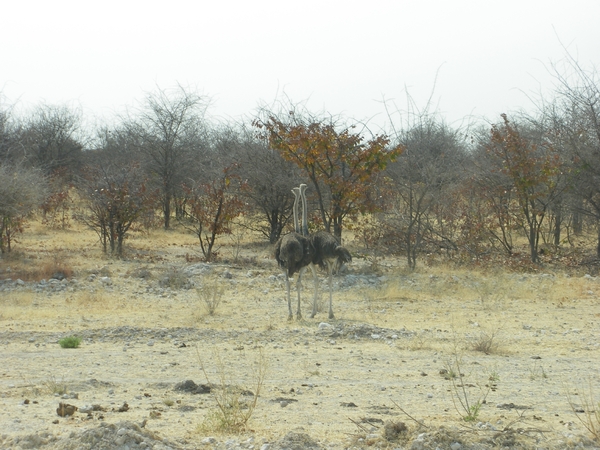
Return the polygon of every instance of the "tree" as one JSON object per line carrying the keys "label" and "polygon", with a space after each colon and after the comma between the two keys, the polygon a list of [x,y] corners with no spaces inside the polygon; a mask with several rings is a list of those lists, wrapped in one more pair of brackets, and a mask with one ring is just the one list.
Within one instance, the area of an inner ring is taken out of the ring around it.
{"label": "tree", "polygon": [[22,140],[24,155],[31,164],[42,169],[47,174],[57,173],[63,168],[68,168],[65,174],[71,175],[80,168],[83,148],[80,137],[81,113],[64,105],[53,105],[43,104],[37,108],[26,122],[22,134]]}
{"label": "tree", "polygon": [[97,233],[104,251],[121,258],[123,252],[123,243],[132,225],[148,207],[152,202],[153,193],[147,191],[145,176],[138,165],[114,166],[109,163],[102,167],[89,167],[80,187],[87,204],[87,213],[81,214],[80,219]]}
{"label": "tree", "polygon": [[547,142],[536,143],[524,136],[517,127],[508,120],[506,114],[502,114],[503,123],[499,124],[494,124],[491,129],[491,139],[487,149],[488,153],[499,163],[499,170],[510,180],[516,203],[519,207],[520,214],[518,218],[518,224],[525,232],[530,248],[531,261],[535,263],[539,262],[538,252],[540,235],[543,223],[549,208],[553,201],[560,192],[561,186],[558,181],[561,174],[561,162],[551,143]]}
{"label": "tree", "polygon": [[23,225],[28,213],[40,206],[45,197],[46,191],[46,184],[44,175],[37,169],[0,163],[0,253],[7,253],[11,252],[15,236],[23,231]]}
{"label": "tree", "polygon": [[[18,152],[17,149],[21,147],[20,142],[20,125],[15,120],[12,113],[12,107],[7,107],[0,103],[0,163],[10,164],[17,164],[21,162],[17,156]],[[4,99],[0,92],[0,102]]]}
{"label": "tree", "polygon": [[71,196],[72,183],[67,183],[68,176],[66,173],[68,168],[64,167],[51,174],[48,178],[49,194],[41,206],[42,214],[42,223],[51,227],[65,229],[70,227],[70,216],[69,212],[73,203],[73,199]]}
{"label": "tree", "polygon": [[145,156],[144,163],[149,173],[155,180],[155,186],[159,189],[165,229],[170,227],[172,204],[185,178],[186,171],[191,165],[195,165],[194,159],[201,148],[206,137],[206,130],[204,124],[204,116],[209,103],[207,98],[186,90],[180,86],[172,91],[160,90],[148,94],[137,118],[130,123],[130,130],[136,137],[135,141]]}
{"label": "tree", "polygon": [[[561,64],[552,64],[552,73],[556,79],[555,100],[550,105],[542,104],[542,112],[547,120],[552,124],[553,140],[565,150],[565,157],[573,171],[572,188],[568,193],[571,200],[570,209],[576,219],[582,214],[592,218],[596,222],[597,236],[596,254],[600,259],[600,78],[595,68],[587,69],[581,66],[575,58],[567,53]],[[581,221],[577,220],[575,225],[580,225]]]}
{"label": "tree", "polygon": [[235,157],[239,164],[239,174],[246,182],[247,189],[243,190],[243,195],[257,216],[257,220],[250,221],[247,226],[252,229],[261,233],[268,238],[270,243],[274,244],[278,240],[286,226],[290,222],[294,198],[291,193],[291,188],[302,183],[299,168],[293,163],[282,158],[280,154],[272,149],[262,140],[258,139],[246,130],[242,129],[238,133],[236,142],[231,145],[235,152]]}
{"label": "tree", "polygon": [[196,182],[189,186],[184,185],[183,189],[187,198],[186,218],[182,220],[183,225],[190,230],[198,237],[202,252],[207,262],[211,261],[214,255],[214,246],[218,236],[231,233],[230,225],[232,221],[242,213],[245,205],[240,198],[239,193],[244,187],[239,178],[234,172],[235,167],[230,166],[224,169],[220,176],[208,182]]}
{"label": "tree", "polygon": [[446,225],[454,219],[452,209],[454,187],[459,185],[462,177],[460,168],[464,168],[463,146],[460,141],[458,132],[432,116],[423,115],[417,117],[408,129],[397,132],[398,146],[405,150],[398,158],[387,167],[385,174],[393,181],[390,195],[394,205],[385,215],[389,234],[397,236],[398,244],[402,245],[406,251],[408,266],[415,269],[418,254],[427,242],[438,247],[455,245],[451,236],[445,230]]}
{"label": "tree", "polygon": [[296,114],[292,110],[284,118],[268,112],[266,120],[256,119],[253,124],[263,132],[271,148],[277,150],[284,159],[296,163],[302,170],[313,185],[320,215],[326,230],[330,232],[333,226],[333,234],[341,240],[343,219],[348,216],[353,217],[360,213],[372,211],[375,205],[370,199],[370,184],[381,171],[402,152],[402,147],[398,146],[388,148],[389,138],[384,135],[377,135],[368,140],[358,133],[354,132],[355,125],[339,127],[334,121]]}

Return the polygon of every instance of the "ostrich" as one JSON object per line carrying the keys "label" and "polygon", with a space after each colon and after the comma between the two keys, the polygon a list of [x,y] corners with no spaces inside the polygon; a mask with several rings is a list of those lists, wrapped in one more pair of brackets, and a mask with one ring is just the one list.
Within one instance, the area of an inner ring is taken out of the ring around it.
{"label": "ostrich", "polygon": [[298,215],[298,201],[301,197],[301,193],[302,185],[300,187],[296,187],[292,188],[292,192],[295,198],[293,208],[293,217],[295,233],[301,234],[307,237],[307,234],[303,233],[301,229],[300,230],[300,225]]}
{"label": "ostrich", "polygon": [[[297,319],[302,319],[301,308],[301,277],[307,266],[311,266],[314,275],[316,273],[312,261],[314,257],[314,248],[309,238],[299,233],[299,225],[297,213],[298,205],[298,198],[301,196],[299,188],[294,188],[292,191],[295,197],[293,213],[295,232],[289,233],[281,237],[276,244],[275,249],[275,257],[278,264],[284,271],[285,275],[289,315],[288,320],[293,318],[291,303],[290,282],[289,278],[298,271],[298,276],[296,284],[298,301],[297,312]],[[313,304],[316,304],[317,288],[316,284]]]}
{"label": "ostrich", "polygon": [[[343,263],[351,262],[352,258],[348,250],[341,246],[337,238],[330,233],[325,231],[318,231],[309,237],[314,250],[312,260],[313,265],[317,264],[321,267],[327,269],[329,281],[329,319],[334,319],[332,304],[332,293],[333,287],[332,285],[333,271],[339,269]],[[302,230],[305,235],[308,235],[307,213],[307,203],[305,193],[306,185],[302,184],[299,189],[303,207],[302,218]],[[317,297],[317,287],[315,287],[315,300],[313,303],[313,310],[310,317],[314,318],[317,312],[316,295]],[[312,271],[315,278],[315,284],[317,283],[316,272]]]}

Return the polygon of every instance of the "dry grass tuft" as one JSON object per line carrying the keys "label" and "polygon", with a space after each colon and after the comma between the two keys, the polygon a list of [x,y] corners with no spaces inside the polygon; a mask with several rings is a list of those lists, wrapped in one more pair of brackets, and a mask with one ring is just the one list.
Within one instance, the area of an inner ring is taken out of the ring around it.
{"label": "dry grass tuft", "polygon": [[235,375],[228,373],[227,366],[219,354],[215,351],[212,359],[215,363],[218,380],[216,384],[212,382],[207,369],[198,352],[199,363],[208,385],[212,386],[211,393],[216,404],[215,408],[209,411],[203,422],[199,427],[200,432],[222,432],[237,433],[245,431],[256,408],[258,399],[263,388],[268,368],[268,361],[260,348],[254,360],[250,362],[251,378],[250,382],[253,390],[241,387],[233,382],[239,380],[239,370],[235,369]]}
{"label": "dry grass tuft", "polygon": [[201,287],[197,288],[196,291],[203,304],[208,315],[213,316],[222,301],[225,290],[222,283],[213,278],[204,281]]}
{"label": "dry grass tuft", "polygon": [[59,381],[52,375],[50,378],[42,383],[45,391],[51,394],[62,395],[67,394],[69,390],[68,391],[68,386],[65,380],[63,379]]}
{"label": "dry grass tuft", "polygon": [[46,280],[53,278],[61,280],[71,278],[74,274],[74,270],[66,259],[59,254],[50,258],[46,257],[42,259],[33,259],[24,255],[23,253],[12,253],[7,257],[2,257],[3,265],[7,267],[4,271],[4,278],[9,278],[13,280],[20,279],[27,282],[38,282],[45,279]]}
{"label": "dry grass tuft", "polygon": [[192,284],[188,274],[179,268],[170,268],[160,277],[159,281],[159,285],[164,288],[170,288],[176,290],[184,289],[188,289],[192,287]]}
{"label": "dry grass tuft", "polygon": [[502,342],[500,336],[501,334],[499,330],[495,329],[491,331],[481,331],[478,336],[473,339],[470,343],[470,349],[476,351],[484,353],[487,355],[494,354],[498,354],[500,351]]}
{"label": "dry grass tuft", "polygon": [[600,442],[600,401],[595,397],[591,379],[588,382],[588,387],[576,390],[575,394],[579,399],[580,404],[576,403],[574,398],[569,392],[568,388],[565,389],[568,402],[572,411],[583,426],[591,435],[595,442]]}

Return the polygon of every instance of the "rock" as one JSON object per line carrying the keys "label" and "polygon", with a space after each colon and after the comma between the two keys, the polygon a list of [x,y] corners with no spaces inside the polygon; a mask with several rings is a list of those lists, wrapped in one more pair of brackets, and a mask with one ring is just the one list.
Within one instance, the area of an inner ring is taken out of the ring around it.
{"label": "rock", "polygon": [[76,406],[60,402],[58,407],[56,411],[58,415],[62,417],[71,416],[76,412],[78,408]]}
{"label": "rock", "polygon": [[116,409],[117,412],[125,412],[129,410],[129,405],[125,402],[122,406]]}
{"label": "rock", "polygon": [[186,380],[186,381],[175,384],[174,390],[188,392],[194,394],[205,394],[211,392],[211,386],[204,384],[198,385],[191,380]]}
{"label": "rock", "polygon": [[311,438],[308,434],[299,432],[288,432],[281,440],[277,441],[273,447],[275,449],[300,450],[321,450],[324,448],[318,442]]}

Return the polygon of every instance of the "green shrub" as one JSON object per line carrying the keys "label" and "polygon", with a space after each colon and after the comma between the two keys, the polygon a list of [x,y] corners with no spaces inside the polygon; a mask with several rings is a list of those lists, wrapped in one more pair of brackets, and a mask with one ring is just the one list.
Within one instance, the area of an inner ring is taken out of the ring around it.
{"label": "green shrub", "polygon": [[59,345],[63,348],[78,348],[81,342],[81,338],[74,336],[69,336],[64,338],[63,338],[58,341]]}

